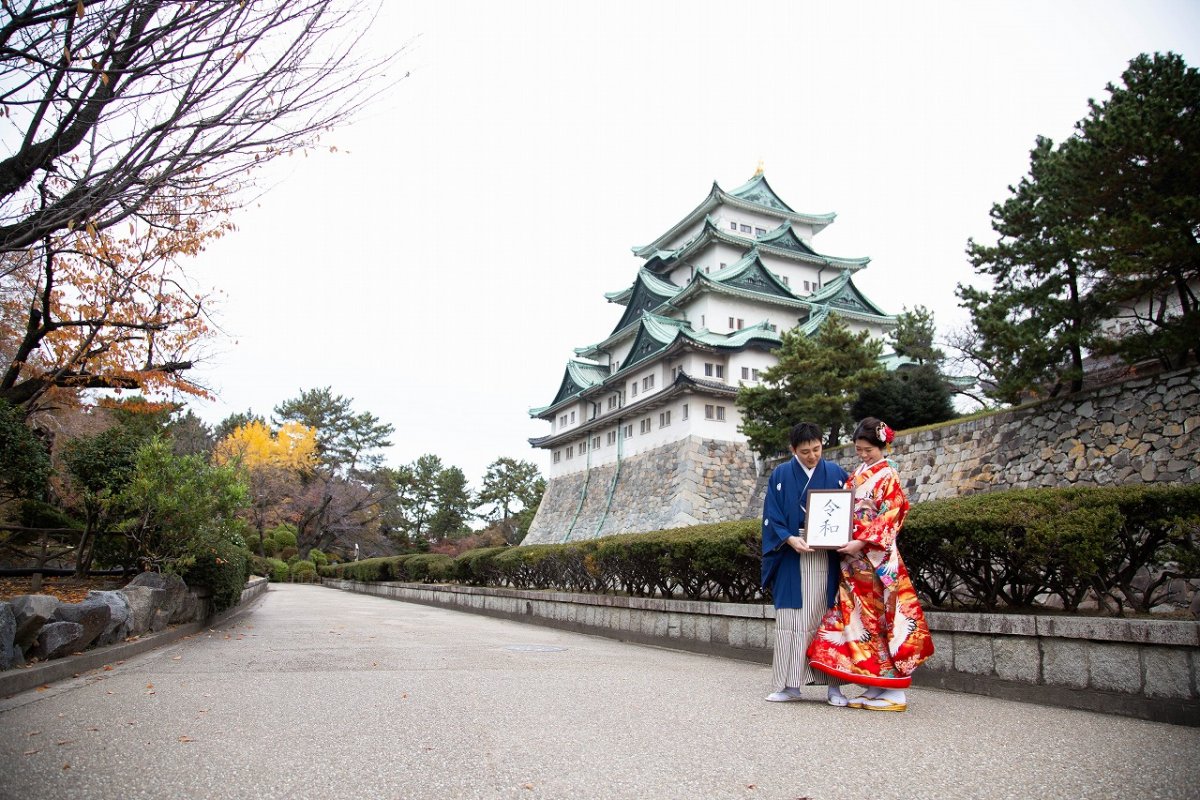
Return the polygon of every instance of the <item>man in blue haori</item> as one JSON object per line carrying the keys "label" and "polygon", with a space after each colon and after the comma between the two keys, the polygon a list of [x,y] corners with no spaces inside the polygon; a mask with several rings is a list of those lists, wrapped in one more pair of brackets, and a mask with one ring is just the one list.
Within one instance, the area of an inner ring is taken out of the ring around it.
{"label": "man in blue haori", "polygon": [[[762,537],[762,587],[771,591],[776,609],[776,632],[773,655],[773,692],[765,698],[772,702],[784,702],[802,699],[800,686],[817,682],[818,677],[809,667],[806,652],[809,643],[837,592],[839,576],[839,554],[833,550],[817,551],[808,546],[804,536],[806,507],[809,489],[842,489],[848,477],[846,471],[836,464],[822,458],[821,430],[814,424],[805,422],[792,427],[788,440],[794,457],[773,469],[764,502]],[[828,702],[833,705],[845,705],[847,701],[838,685],[831,683],[828,690]]]}

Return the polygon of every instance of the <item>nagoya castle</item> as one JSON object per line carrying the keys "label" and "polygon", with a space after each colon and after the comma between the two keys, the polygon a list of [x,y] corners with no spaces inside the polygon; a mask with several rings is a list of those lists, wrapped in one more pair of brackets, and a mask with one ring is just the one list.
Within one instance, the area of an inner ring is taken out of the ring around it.
{"label": "nagoya castle", "polygon": [[781,346],[781,332],[797,327],[813,336],[828,315],[835,312],[853,329],[881,338],[896,322],[855,287],[854,275],[868,265],[869,258],[841,258],[818,253],[812,239],[834,221],[836,214],[797,213],[774,192],[760,168],[748,182],[728,192],[715,182],[701,203],[649,244],[631,248],[644,261],[630,285],[604,296],[625,309],[613,328],[602,340],[574,350],[551,402],[529,412],[550,425],[550,434],[530,441],[532,446],[550,451],[551,468],[546,492],[524,543],[554,543],[757,516],[760,509],[749,507],[758,479],[758,460],[741,431],[735,399],[739,386],[756,384],[776,359],[772,352]]}

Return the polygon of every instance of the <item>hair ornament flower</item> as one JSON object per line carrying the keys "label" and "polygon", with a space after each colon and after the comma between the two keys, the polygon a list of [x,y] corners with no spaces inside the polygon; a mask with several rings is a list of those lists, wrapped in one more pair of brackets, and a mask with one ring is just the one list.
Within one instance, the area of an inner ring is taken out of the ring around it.
{"label": "hair ornament flower", "polygon": [[895,432],[885,423],[881,421],[876,430],[876,435],[878,440],[886,444],[891,444],[895,437]]}

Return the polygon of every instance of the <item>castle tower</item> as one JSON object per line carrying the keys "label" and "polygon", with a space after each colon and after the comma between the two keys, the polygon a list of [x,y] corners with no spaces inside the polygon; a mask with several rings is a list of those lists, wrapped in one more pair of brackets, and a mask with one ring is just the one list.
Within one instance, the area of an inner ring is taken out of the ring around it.
{"label": "castle tower", "polygon": [[828,314],[835,311],[851,329],[882,337],[896,322],[857,289],[852,276],[870,263],[868,258],[839,258],[820,254],[811,246],[814,236],[834,221],[835,215],[797,213],[778,197],[760,170],[746,183],[728,193],[715,183],[703,202],[654,241],[632,250],[645,261],[629,287],[606,294],[608,300],[626,307],[613,330],[601,341],[576,349],[551,402],[529,413],[548,422],[552,432],[529,443],[552,453],[547,491],[524,543],[551,543],[735,519],[746,516],[757,478],[756,458],[740,429],[740,414],[734,402],[739,385],[759,382],[762,372],[777,361],[771,351],[781,346],[781,332],[798,326],[813,335]]}

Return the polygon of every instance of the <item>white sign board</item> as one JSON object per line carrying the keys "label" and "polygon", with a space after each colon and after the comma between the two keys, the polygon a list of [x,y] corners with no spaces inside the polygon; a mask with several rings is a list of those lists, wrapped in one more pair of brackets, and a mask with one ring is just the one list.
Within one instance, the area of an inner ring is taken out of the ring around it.
{"label": "white sign board", "polygon": [[853,494],[852,490],[813,490],[809,492],[806,514],[806,541],[811,548],[835,549],[840,548],[850,541],[853,529],[852,522],[852,510]]}

